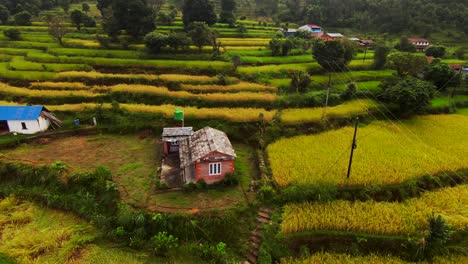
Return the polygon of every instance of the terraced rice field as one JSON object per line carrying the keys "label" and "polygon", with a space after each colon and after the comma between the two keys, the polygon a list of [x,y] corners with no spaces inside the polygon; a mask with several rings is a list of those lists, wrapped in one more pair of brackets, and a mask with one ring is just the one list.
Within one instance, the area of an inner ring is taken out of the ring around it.
{"label": "terraced rice field", "polygon": [[468,138],[465,133],[468,129],[468,117],[460,115],[431,115],[418,117],[403,123],[377,121],[359,129],[357,139],[358,147],[355,151],[351,178],[346,179],[349,152],[353,133],[353,127],[347,127],[314,135],[302,136],[279,140],[268,146],[267,150],[275,182],[282,187],[295,184],[304,185],[315,184],[354,185],[387,184],[397,184],[427,174],[434,174],[442,172],[449,172],[468,167]]}
{"label": "terraced rice field", "polygon": [[289,125],[300,124],[318,122],[324,121],[327,119],[345,118],[349,118],[355,116],[367,115],[370,112],[374,111],[378,108],[378,104],[374,101],[366,99],[361,99],[347,102],[337,106],[325,108],[322,107],[318,108],[287,109],[286,109],[281,112],[281,123]]}
{"label": "terraced rice field", "polygon": [[[363,256],[355,256],[347,254],[330,253],[324,252],[320,252],[306,258],[298,259],[290,258],[286,258],[281,260],[281,264],[310,264],[329,263],[352,264],[409,264],[413,262],[404,261],[396,257],[388,256],[371,255]],[[458,255],[454,255],[452,256],[439,256],[434,258],[430,263],[435,264],[447,264],[468,263],[468,256]],[[430,262],[417,262],[420,264],[427,264]]]}
{"label": "terraced rice field", "polygon": [[394,203],[370,201],[362,202],[358,201],[354,202],[338,200],[330,202],[316,203],[289,204],[285,206],[281,226],[281,233],[286,234],[307,231],[335,231],[384,235],[399,235],[422,236],[429,227],[428,218],[432,213],[443,216],[455,232],[468,230],[468,211],[466,207],[468,200],[468,185],[461,185],[456,187],[447,188],[433,192],[427,192],[418,198],[413,198],[400,203]]}

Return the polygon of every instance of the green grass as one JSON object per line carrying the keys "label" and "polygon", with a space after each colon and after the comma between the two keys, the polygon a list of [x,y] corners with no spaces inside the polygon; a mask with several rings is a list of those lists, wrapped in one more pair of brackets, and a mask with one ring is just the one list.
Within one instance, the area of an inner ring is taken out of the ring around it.
{"label": "green grass", "polygon": [[458,109],[456,113],[459,114],[463,115],[468,116],[468,108],[460,108],[462,109]]}
{"label": "green grass", "polygon": [[242,64],[251,64],[255,65],[272,64],[280,64],[301,63],[306,63],[314,61],[311,55],[298,55],[296,56],[288,56],[284,57],[280,56],[272,57],[268,57],[246,56],[242,56],[241,59]]}
{"label": "green grass", "polygon": [[13,71],[8,68],[9,64],[10,63],[2,62],[4,63],[0,63],[0,78],[10,79],[25,80],[33,81],[46,80],[52,79],[55,75],[55,73],[53,72],[48,72],[42,71],[44,72],[34,71]]}
{"label": "green grass", "polygon": [[186,70],[194,71],[195,70],[210,70],[225,71],[232,68],[232,64],[228,62],[216,61],[192,61],[170,60],[147,60],[131,59],[109,58],[90,57],[82,56],[77,57],[59,56],[49,56],[45,57],[39,56],[30,59],[38,62],[57,63],[84,64],[103,67],[117,67],[122,68],[133,67],[154,69],[179,70],[179,71]]}
{"label": "green grass", "polygon": [[433,108],[436,108],[449,107],[451,103],[452,103],[456,105],[462,104],[460,105],[467,105],[468,103],[468,96],[466,95],[457,95],[452,98],[448,97],[437,97],[433,99],[432,98],[431,104]]}
{"label": "green grass", "polygon": [[39,63],[27,61],[22,57],[14,57],[9,64],[10,70],[25,71],[46,71],[51,72],[74,71],[90,71],[94,69],[90,66],[85,64],[68,64],[46,63]]}
{"label": "green grass", "polygon": [[[382,83],[379,81],[365,81],[363,82],[356,82],[357,90],[358,91],[378,91],[380,90],[379,85]],[[346,90],[348,85],[349,84],[341,83],[343,84],[338,84],[333,87],[340,90]]]}

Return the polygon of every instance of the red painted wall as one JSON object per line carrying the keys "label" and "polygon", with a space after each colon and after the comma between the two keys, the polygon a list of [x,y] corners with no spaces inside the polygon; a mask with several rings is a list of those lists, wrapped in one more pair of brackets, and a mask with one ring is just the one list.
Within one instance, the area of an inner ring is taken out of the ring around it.
{"label": "red painted wall", "polygon": [[[226,173],[232,173],[235,171],[234,164],[234,160],[212,161],[204,161],[201,158],[200,162],[196,162],[195,166],[196,174],[196,181],[203,179],[208,184],[216,182],[224,179]],[[209,163],[216,163],[221,162],[221,175],[209,175]],[[208,157],[215,158],[226,157],[230,158],[232,157],[216,152],[214,152],[203,158],[210,158]]]}

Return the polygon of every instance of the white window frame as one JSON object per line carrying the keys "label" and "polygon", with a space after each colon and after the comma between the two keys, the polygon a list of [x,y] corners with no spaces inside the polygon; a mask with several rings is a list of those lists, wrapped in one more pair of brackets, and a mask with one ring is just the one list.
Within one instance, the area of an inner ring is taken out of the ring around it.
{"label": "white window frame", "polygon": [[221,162],[218,162],[214,163],[209,163],[209,174],[210,176],[221,175],[222,173],[222,166]]}

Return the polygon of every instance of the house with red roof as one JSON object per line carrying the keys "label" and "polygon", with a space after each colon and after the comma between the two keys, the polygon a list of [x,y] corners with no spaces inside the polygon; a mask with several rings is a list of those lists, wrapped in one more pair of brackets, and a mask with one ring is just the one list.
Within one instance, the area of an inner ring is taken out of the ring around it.
{"label": "house with red roof", "polygon": [[422,52],[431,45],[430,41],[424,38],[408,38],[409,42],[416,46],[416,49],[421,52]]}
{"label": "house with red roof", "polygon": [[300,30],[307,31],[313,33],[317,33],[322,32],[322,28],[318,25],[314,24],[309,24],[302,26],[297,29]]}

